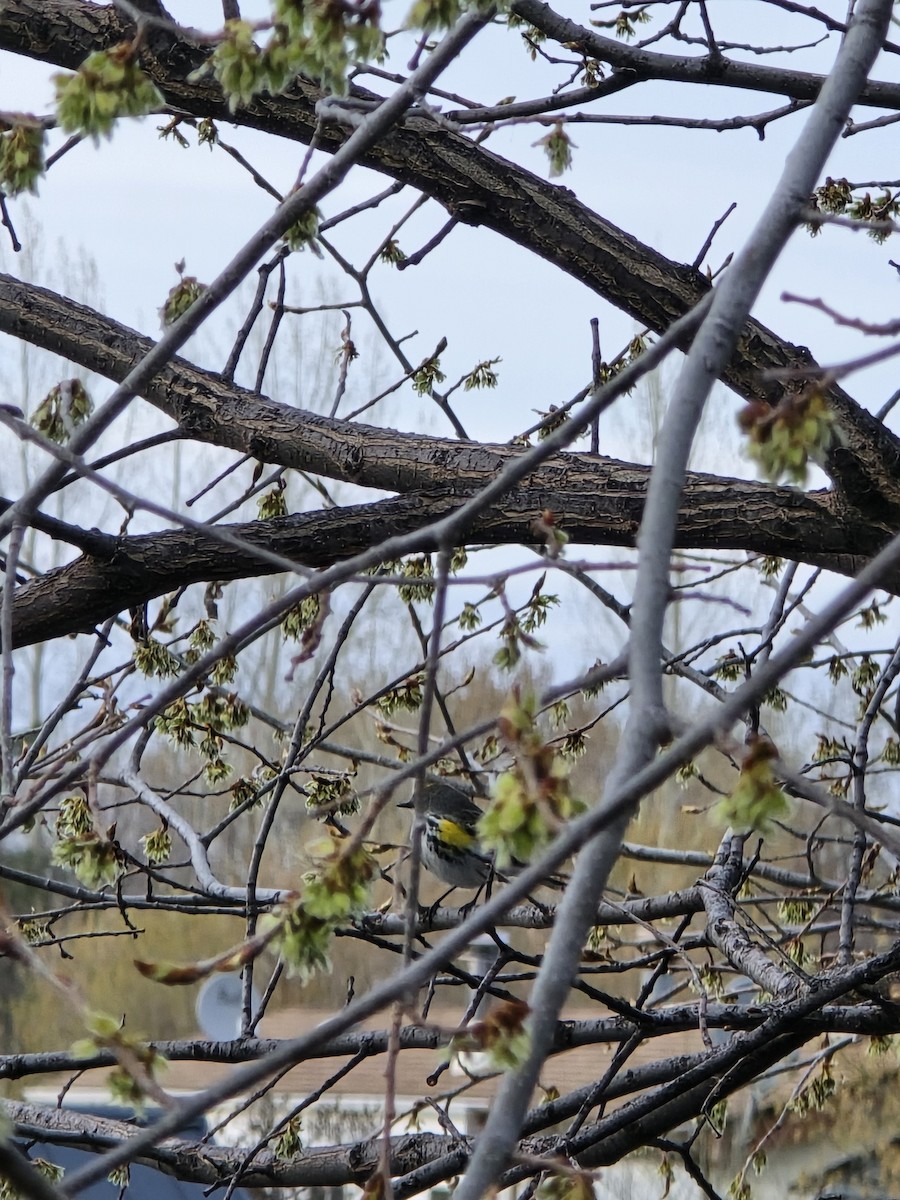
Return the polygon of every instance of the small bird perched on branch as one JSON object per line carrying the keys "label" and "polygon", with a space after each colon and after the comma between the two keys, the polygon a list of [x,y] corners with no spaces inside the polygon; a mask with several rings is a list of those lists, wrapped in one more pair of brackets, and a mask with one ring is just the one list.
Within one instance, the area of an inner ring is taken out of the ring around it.
{"label": "small bird perched on branch", "polygon": [[[524,864],[516,862],[500,871],[495,869],[493,852],[483,850],[477,825],[483,815],[482,811],[461,788],[446,782],[429,781],[424,786],[425,826],[421,854],[424,867],[452,889],[457,888],[477,889],[486,884],[492,877],[504,881],[521,870]],[[564,887],[564,881],[549,875],[544,882],[550,887],[558,889]],[[398,806],[402,808],[413,808],[413,801],[408,801]],[[449,891],[438,900],[438,905],[449,895]]]}
{"label": "small bird perched on branch", "polygon": [[422,846],[422,862],[426,869],[452,887],[477,888],[486,883],[493,869],[493,856],[481,851],[477,828],[477,824],[483,812],[462,790],[448,783],[426,782],[423,793],[425,804],[425,828]]}

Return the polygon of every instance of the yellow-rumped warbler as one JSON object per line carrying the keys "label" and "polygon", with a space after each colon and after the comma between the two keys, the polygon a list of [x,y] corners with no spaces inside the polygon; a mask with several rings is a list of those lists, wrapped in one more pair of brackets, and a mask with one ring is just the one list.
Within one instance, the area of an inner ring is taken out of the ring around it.
{"label": "yellow-rumped warbler", "polygon": [[[479,888],[493,876],[502,883],[522,870],[525,864],[515,861],[501,871],[495,871],[493,853],[483,850],[476,827],[483,811],[461,789],[449,783],[426,781],[423,789],[425,824],[421,853],[423,866],[440,880],[450,885],[450,891],[458,887],[472,889]],[[545,886],[558,890],[564,888],[566,880],[550,874],[542,881]],[[403,808],[413,808],[413,802],[409,801],[397,806]],[[441,903],[448,893],[436,903]]]}
{"label": "yellow-rumped warbler", "polygon": [[[476,827],[482,813],[476,804],[460,789],[448,783],[427,781],[424,786],[425,826],[422,844],[422,862],[426,869],[451,887],[478,888],[488,880],[493,866],[493,857],[481,851]],[[412,802],[407,802],[399,807],[412,807]]]}

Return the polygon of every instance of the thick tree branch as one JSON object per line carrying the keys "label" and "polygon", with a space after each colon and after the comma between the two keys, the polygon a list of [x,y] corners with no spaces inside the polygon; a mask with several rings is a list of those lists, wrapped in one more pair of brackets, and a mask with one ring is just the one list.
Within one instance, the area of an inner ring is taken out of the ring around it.
{"label": "thick tree branch", "polygon": [[[276,569],[259,558],[190,529],[116,538],[116,553],[103,559],[85,556],[20,586],[15,593],[13,615],[14,645],[21,646],[92,629],[103,619],[191,583],[229,580],[270,574]],[[806,561],[853,576],[867,559],[844,551],[849,544],[861,550],[872,534],[864,524],[843,526],[832,515],[826,496],[797,493],[734,480],[698,477],[688,483],[681,512],[680,545],[697,549],[739,549]],[[648,469],[594,460],[591,483],[577,488],[561,464],[551,489],[541,474],[471,525],[465,540],[497,545],[533,541],[532,524],[543,508],[551,507],[573,543],[632,546],[643,505]],[[418,495],[225,527],[229,533],[313,568],[327,567],[379,543],[385,536],[409,535],[456,510],[461,500],[458,493]],[[410,541],[410,552],[432,552],[438,547],[428,531]],[[900,592],[900,573],[883,582],[885,589]]]}
{"label": "thick tree branch", "polygon": [[[146,386],[145,397],[178,423],[184,435],[248,454],[264,461],[362,485],[414,494],[380,502],[228,527],[229,532],[311,567],[324,567],[368,547],[390,534],[408,534],[451,512],[523,451],[507,446],[460,442],[333,419],[272,401],[175,358]],[[95,557],[86,556],[18,589],[15,601],[16,645],[91,628],[107,616],[189,583],[271,573],[273,566],[192,529],[127,538],[104,538]],[[838,510],[833,496],[691,473],[679,516],[678,545],[698,549],[735,549],[796,559],[852,576],[885,541],[884,527]],[[632,546],[643,508],[649,468],[582,454],[559,454],[471,525],[467,537],[495,544],[532,541],[532,522],[543,509],[551,508],[574,544]],[[118,382],[145,356],[153,342],[124,326],[52,292],[0,275],[0,328]],[[433,540],[425,536],[413,549],[433,550]],[[900,589],[900,578],[884,585]]]}

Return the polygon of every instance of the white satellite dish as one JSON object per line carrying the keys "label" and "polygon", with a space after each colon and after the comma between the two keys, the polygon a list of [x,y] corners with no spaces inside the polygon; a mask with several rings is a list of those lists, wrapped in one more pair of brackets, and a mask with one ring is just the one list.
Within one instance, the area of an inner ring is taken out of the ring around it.
{"label": "white satellite dish", "polygon": [[[230,973],[213,975],[203,983],[196,1000],[195,1013],[200,1027],[205,1035],[212,1040],[219,1041],[233,1040],[240,1035],[242,1007],[242,982],[239,975]],[[258,1007],[260,998],[253,988],[252,1005],[254,1012]]]}

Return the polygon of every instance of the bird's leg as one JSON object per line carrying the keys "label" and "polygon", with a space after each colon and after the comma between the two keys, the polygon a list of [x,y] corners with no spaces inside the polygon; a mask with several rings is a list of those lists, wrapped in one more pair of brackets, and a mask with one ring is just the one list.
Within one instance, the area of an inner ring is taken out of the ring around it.
{"label": "bird's leg", "polygon": [[432,905],[422,909],[423,917],[429,925],[433,924],[437,912],[448,896],[449,896],[456,890],[455,886],[451,887],[434,901]]}
{"label": "bird's leg", "polygon": [[463,920],[470,915],[477,905],[484,890],[485,894],[485,898],[488,899],[490,895],[490,879],[484,884],[480,885],[475,894],[472,900],[461,906],[458,911]]}

